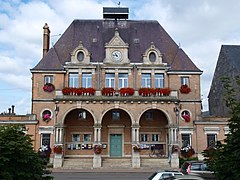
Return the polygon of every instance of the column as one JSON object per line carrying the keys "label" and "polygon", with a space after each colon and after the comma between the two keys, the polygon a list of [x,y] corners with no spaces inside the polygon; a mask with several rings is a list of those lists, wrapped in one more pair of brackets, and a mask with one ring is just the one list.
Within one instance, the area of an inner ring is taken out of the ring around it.
{"label": "column", "polygon": [[[132,167],[135,168],[140,168],[140,156],[139,152],[134,152],[132,148]],[[132,128],[132,144],[139,144],[139,126],[135,127],[137,126],[133,127]]]}
{"label": "column", "polygon": [[[101,126],[97,124],[98,125],[94,126],[94,143],[97,144],[101,143]],[[95,154],[94,152],[93,163],[93,168],[100,168],[102,164],[101,154]]]}

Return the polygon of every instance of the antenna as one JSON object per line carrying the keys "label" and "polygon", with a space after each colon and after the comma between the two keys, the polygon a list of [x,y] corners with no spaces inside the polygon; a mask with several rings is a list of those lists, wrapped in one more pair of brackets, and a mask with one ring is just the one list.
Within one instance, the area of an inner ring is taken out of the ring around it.
{"label": "antenna", "polygon": [[[52,38],[53,37],[57,37],[62,35],[60,34],[57,34],[49,36]],[[52,44],[53,47],[54,43],[53,40],[51,44]]]}

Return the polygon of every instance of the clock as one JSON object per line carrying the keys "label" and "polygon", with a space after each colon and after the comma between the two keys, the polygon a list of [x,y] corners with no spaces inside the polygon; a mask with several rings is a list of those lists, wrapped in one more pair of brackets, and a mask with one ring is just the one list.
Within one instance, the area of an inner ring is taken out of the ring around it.
{"label": "clock", "polygon": [[122,56],[121,52],[117,50],[116,50],[112,52],[112,56],[113,60],[117,61],[121,60]]}

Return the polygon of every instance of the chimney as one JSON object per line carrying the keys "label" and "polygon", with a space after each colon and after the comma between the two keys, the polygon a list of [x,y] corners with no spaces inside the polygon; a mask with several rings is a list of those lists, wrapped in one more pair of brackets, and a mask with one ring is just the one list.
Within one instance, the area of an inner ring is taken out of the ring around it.
{"label": "chimney", "polygon": [[14,111],[15,106],[13,104],[12,107],[12,114],[16,113]]}
{"label": "chimney", "polygon": [[47,23],[46,22],[43,28],[44,32],[43,33],[43,58],[45,56],[49,49],[50,39],[50,32],[49,27]]}
{"label": "chimney", "polygon": [[11,108],[8,108],[8,113],[10,116],[11,112]]}

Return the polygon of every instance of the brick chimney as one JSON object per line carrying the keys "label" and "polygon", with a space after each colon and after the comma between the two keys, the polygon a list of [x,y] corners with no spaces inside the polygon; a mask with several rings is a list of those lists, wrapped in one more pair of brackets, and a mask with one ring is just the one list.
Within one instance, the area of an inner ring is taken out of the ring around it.
{"label": "brick chimney", "polygon": [[43,28],[44,32],[43,33],[43,58],[45,56],[49,49],[50,39],[50,32],[49,27],[47,23],[46,22]]}

